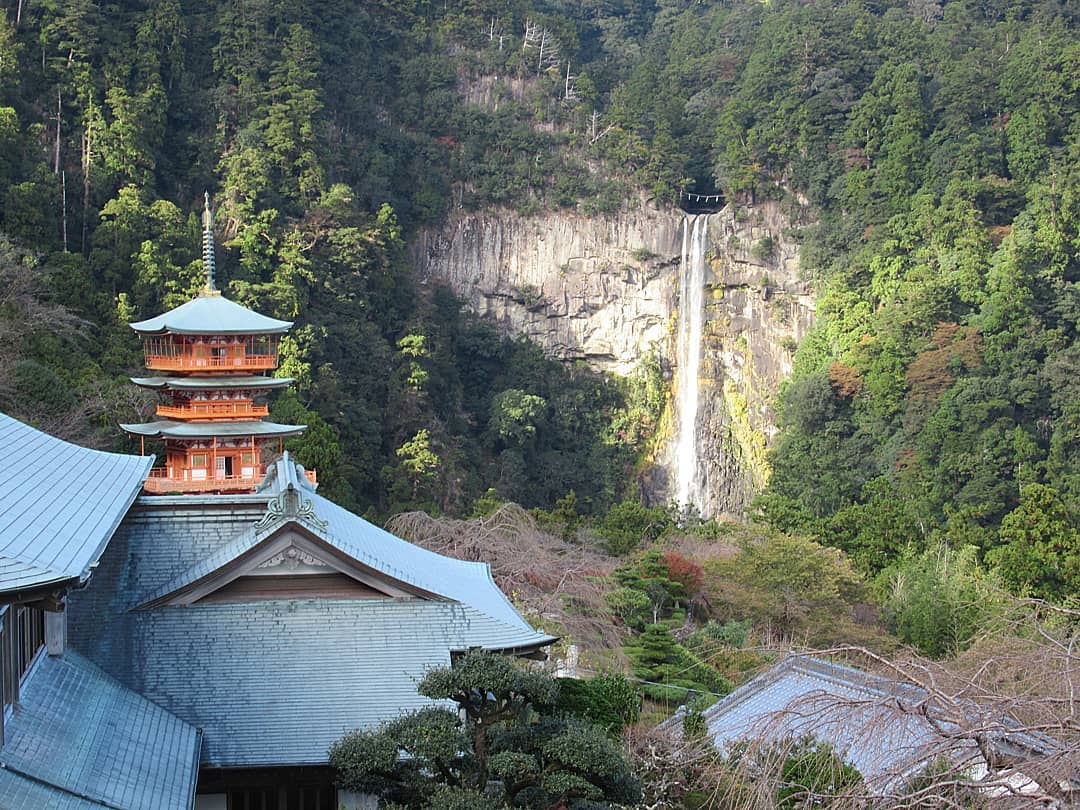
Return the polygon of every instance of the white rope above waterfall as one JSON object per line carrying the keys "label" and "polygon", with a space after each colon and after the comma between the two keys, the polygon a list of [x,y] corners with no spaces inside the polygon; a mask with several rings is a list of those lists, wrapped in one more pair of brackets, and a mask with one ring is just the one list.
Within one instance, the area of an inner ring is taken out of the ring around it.
{"label": "white rope above waterfall", "polygon": [[705,195],[683,191],[684,192],[680,192],[680,197],[692,202],[699,203],[721,203],[723,199],[723,194]]}

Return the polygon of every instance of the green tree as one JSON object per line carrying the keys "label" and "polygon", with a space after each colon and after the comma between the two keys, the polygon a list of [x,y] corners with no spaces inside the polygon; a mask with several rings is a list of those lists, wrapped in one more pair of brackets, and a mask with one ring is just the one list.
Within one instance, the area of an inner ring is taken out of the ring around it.
{"label": "green tree", "polygon": [[612,506],[608,511],[595,525],[596,531],[604,541],[607,548],[613,554],[622,555],[630,552],[644,544],[654,542],[670,527],[670,519],[664,510],[645,506],[638,501],[627,500]]}
{"label": "green tree", "polygon": [[865,584],[842,551],[822,546],[807,538],[778,534],[746,538],[737,554],[727,559],[707,563],[705,567],[705,588],[709,601],[717,612],[735,618],[751,618],[787,638],[808,631],[818,636],[836,632],[836,620],[846,618],[852,605],[859,599]]}
{"label": "green tree", "polygon": [[[541,671],[523,668],[502,656],[473,650],[450,667],[430,671],[419,684],[420,693],[432,699],[454,701],[459,712],[435,707],[406,715],[375,730],[350,732],[330,748],[330,763],[337,771],[338,784],[346,789],[373,792],[411,807],[516,807],[545,808],[562,804],[570,808],[605,807],[635,800],[640,792],[617,746],[602,729],[579,720],[544,713],[554,708],[559,688],[553,679]],[[501,791],[482,799],[492,775],[501,779]]]}
{"label": "green tree", "polygon": [[542,427],[546,412],[547,402],[543,397],[528,393],[520,389],[512,388],[501,392],[492,399],[489,425],[499,440],[507,445],[520,447],[530,445],[535,441],[538,430]]}
{"label": "green tree", "polygon": [[972,545],[954,551],[943,544],[918,554],[909,552],[883,574],[888,589],[883,600],[884,618],[891,630],[903,641],[915,647],[924,654],[936,658],[955,654],[968,646],[977,634],[990,626],[1001,605],[977,560],[976,550]]}
{"label": "green tree", "polygon": [[1024,488],[1019,505],[1002,519],[1000,531],[1001,546],[987,553],[987,561],[1010,589],[1019,594],[1060,601],[1080,592],[1080,519],[1054,488],[1041,484],[1031,484]]}

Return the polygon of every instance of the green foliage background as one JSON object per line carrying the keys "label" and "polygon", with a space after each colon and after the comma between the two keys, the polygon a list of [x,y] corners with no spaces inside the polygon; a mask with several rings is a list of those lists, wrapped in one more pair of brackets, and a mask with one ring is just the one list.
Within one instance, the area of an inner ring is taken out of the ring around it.
{"label": "green foliage background", "polygon": [[[797,350],[794,376],[780,398],[782,430],[771,453],[772,480],[758,505],[772,526],[839,546],[870,574],[889,566],[907,547],[970,546],[1016,589],[1055,598],[1075,588],[1080,458],[1080,122],[1080,8],[1074,0],[853,0],[844,3],[659,0],[460,0],[339,0],[298,4],[275,0],[119,0],[109,3],[5,0],[0,28],[0,231],[17,246],[0,251],[6,262],[28,248],[39,295],[72,309],[85,326],[21,333],[0,389],[1,406],[50,425],[75,402],[93,402],[79,430],[116,435],[113,423],[146,405],[125,393],[120,377],[140,364],[127,322],[179,303],[197,287],[198,197],[210,188],[217,216],[222,284],[235,299],[296,322],[282,371],[296,378],[295,397],[278,401],[275,411],[313,426],[293,450],[322,474],[326,492],[350,507],[383,512],[416,505],[459,513],[489,488],[528,505],[549,506],[573,489],[581,513],[600,513],[627,494],[625,482],[656,420],[656,386],[624,385],[546,360],[534,346],[503,340],[444,293],[413,284],[405,246],[411,233],[457,207],[576,208],[601,216],[627,203],[637,188],[666,203],[684,189],[721,193],[737,205],[775,197],[795,220],[816,223],[797,231],[805,276],[816,284],[818,325]],[[624,542],[613,520],[609,542]]]}

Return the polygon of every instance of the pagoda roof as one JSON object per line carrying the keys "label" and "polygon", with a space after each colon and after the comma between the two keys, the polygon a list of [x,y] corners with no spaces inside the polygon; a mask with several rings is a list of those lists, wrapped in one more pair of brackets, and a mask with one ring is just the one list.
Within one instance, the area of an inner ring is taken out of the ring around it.
{"label": "pagoda roof", "polygon": [[194,423],[171,420],[159,420],[154,422],[119,425],[122,429],[129,433],[146,437],[185,439],[244,436],[277,437],[286,437],[301,434],[306,427],[305,425],[284,425],[260,420],[225,422]]}
{"label": "pagoda roof", "polygon": [[271,318],[252,311],[211,291],[202,293],[199,297],[156,317],[130,324],[131,328],[141,334],[222,335],[246,335],[283,333],[291,329],[292,323]]}
{"label": "pagoda roof", "polygon": [[240,389],[273,389],[286,387],[293,382],[293,378],[277,377],[253,376],[231,376],[149,377],[130,379],[134,384],[144,388],[190,390],[213,390],[225,388]]}
{"label": "pagoda roof", "polygon": [[80,582],[86,580],[127,511],[138,494],[153,462],[153,456],[140,457],[92,450],[54,438],[0,412],[0,444],[4,449],[4,464],[0,471],[0,593],[33,589],[73,580]]}

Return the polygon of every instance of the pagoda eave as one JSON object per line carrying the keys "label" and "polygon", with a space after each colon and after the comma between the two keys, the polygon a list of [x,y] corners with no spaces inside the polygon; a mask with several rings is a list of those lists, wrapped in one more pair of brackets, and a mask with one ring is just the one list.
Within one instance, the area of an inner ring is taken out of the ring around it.
{"label": "pagoda eave", "polygon": [[187,390],[250,389],[274,389],[287,387],[293,382],[293,378],[277,377],[249,376],[244,377],[210,376],[160,377],[131,377],[131,381],[137,386],[154,389]]}
{"label": "pagoda eave", "polygon": [[130,324],[134,331],[144,336],[170,334],[190,336],[210,335],[227,336],[283,334],[291,328],[292,323],[261,315],[216,294],[204,293],[196,298],[159,316]]}
{"label": "pagoda eave", "polygon": [[250,437],[283,438],[298,435],[304,431],[306,425],[285,425],[263,421],[207,422],[184,422],[169,420],[160,420],[148,423],[120,424],[121,428],[130,434],[151,438],[198,440],[252,436]]}

